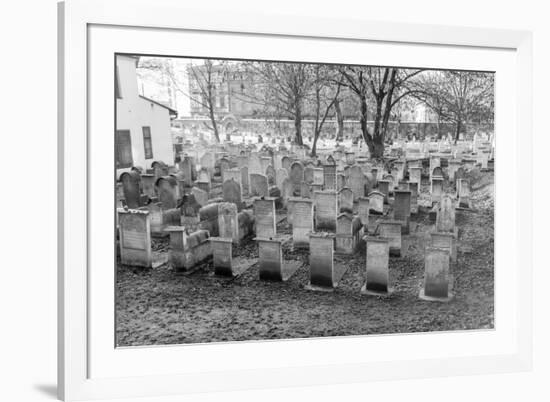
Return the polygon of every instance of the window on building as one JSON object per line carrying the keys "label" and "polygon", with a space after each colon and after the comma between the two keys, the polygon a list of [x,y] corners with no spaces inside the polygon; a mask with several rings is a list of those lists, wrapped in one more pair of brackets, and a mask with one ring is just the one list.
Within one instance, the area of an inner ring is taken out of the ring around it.
{"label": "window on building", "polygon": [[133,166],[133,160],[131,142],[131,136],[129,130],[116,130],[116,162],[117,168],[127,168]]}
{"label": "window on building", "polygon": [[222,94],[219,98],[219,107],[221,108],[225,108],[225,96],[223,95]]}
{"label": "window on building", "polygon": [[120,85],[119,69],[117,65],[115,71],[115,93],[116,99],[122,99],[122,95]]}
{"label": "window on building", "polygon": [[152,140],[151,135],[151,131],[150,127],[146,126],[144,126],[143,128],[142,126],[143,136],[144,149],[145,155],[145,159],[153,159]]}

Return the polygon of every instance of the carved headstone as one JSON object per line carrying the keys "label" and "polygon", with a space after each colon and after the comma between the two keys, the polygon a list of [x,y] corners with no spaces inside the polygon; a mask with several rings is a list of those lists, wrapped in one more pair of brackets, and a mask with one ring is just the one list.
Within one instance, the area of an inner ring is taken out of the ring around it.
{"label": "carved headstone", "polygon": [[381,296],[389,295],[392,291],[389,285],[389,239],[378,237],[366,237],[366,281],[361,291],[362,294]]}
{"label": "carved headstone", "polygon": [[337,192],[328,190],[330,191],[318,191],[314,193],[315,217],[315,226],[316,230],[320,230],[324,229],[333,231],[336,230],[337,206]]}

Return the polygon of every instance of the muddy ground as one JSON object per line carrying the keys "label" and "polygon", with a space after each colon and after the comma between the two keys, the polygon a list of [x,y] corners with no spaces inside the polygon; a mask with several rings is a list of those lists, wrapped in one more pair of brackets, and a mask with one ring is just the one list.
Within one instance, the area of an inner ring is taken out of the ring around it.
{"label": "muddy ground", "polygon": [[[472,211],[457,211],[456,222],[459,228],[458,261],[450,268],[454,279],[453,289],[454,299],[449,303],[427,302],[418,298],[424,267],[424,244],[433,225],[428,217],[429,187],[427,180],[423,183],[418,203],[424,207],[411,218],[413,232],[402,239],[406,250],[405,256],[390,258],[390,278],[395,292],[388,298],[370,297],[360,295],[360,289],[365,280],[365,248],[363,244],[355,255],[350,257],[336,256],[335,263],[348,267],[338,287],[332,293],[308,291],[304,287],[309,283],[308,251],[293,252],[289,243],[284,246],[284,258],[301,261],[302,265],[290,280],[284,283],[259,281],[257,245],[251,240],[237,250],[237,254],[250,260],[253,265],[239,277],[231,279],[214,276],[211,261],[204,263],[191,276],[176,272],[167,264],[152,270],[118,265],[116,283],[117,346],[128,346],[314,337],[482,329],[494,328],[494,221],[493,172],[470,172],[472,192]],[[157,250],[168,249],[168,240],[155,240],[152,247]],[[285,219],[278,224],[278,233],[291,233]],[[376,225],[373,219],[368,227]]]}

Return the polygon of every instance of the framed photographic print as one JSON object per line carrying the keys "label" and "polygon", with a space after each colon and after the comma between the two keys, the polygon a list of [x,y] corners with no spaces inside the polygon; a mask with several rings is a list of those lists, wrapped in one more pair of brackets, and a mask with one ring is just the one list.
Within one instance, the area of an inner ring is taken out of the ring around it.
{"label": "framed photographic print", "polygon": [[59,4],[59,217],[59,393],[64,400],[142,396],[526,370],[531,367],[531,219],[519,218],[519,211],[529,208],[531,125],[531,36],[528,32],[266,15],[216,15],[169,0],[146,2],[72,0]]}

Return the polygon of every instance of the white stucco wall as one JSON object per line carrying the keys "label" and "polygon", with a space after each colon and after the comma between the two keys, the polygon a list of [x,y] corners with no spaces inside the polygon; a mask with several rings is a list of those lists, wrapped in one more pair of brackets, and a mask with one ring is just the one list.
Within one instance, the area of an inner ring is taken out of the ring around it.
{"label": "white stucco wall", "polygon": [[[172,166],[174,161],[173,148],[173,143],[170,130],[170,118],[168,109],[145,99],[139,96],[136,72],[135,59],[124,56],[117,56],[117,63],[119,74],[119,85],[122,98],[116,100],[117,104],[116,118],[117,130],[129,130],[131,138],[133,165],[149,169],[154,161],[160,161]],[[142,127],[149,126],[151,131],[153,158],[145,159]],[[117,175],[124,171],[129,169],[117,169]]]}

